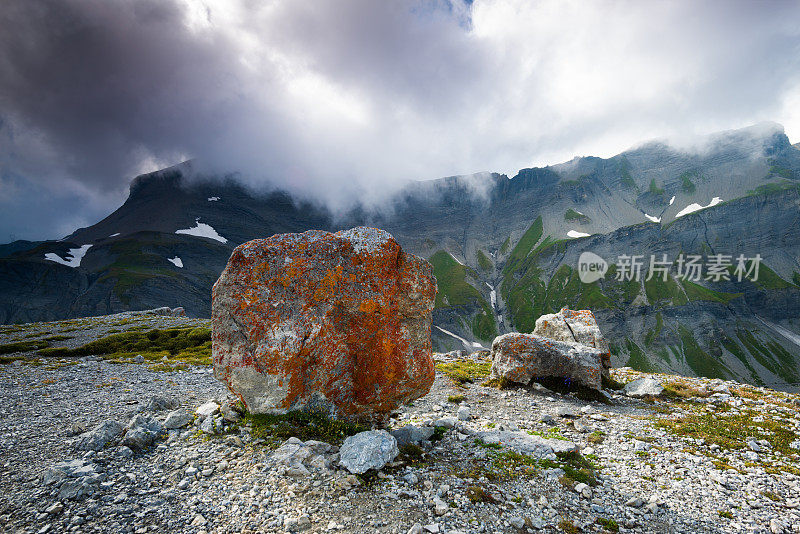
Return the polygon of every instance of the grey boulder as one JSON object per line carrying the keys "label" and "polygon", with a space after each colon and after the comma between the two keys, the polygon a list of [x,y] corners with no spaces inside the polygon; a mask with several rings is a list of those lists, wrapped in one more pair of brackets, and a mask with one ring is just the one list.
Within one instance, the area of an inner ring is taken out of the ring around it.
{"label": "grey boulder", "polygon": [[153,444],[163,432],[164,427],[158,420],[151,416],[147,416],[139,414],[134,417],[128,424],[126,433],[122,440],[121,444],[134,450],[143,449]]}
{"label": "grey boulder", "polygon": [[492,345],[492,359],[491,376],[512,382],[527,385],[537,378],[564,378],[576,384],[599,390],[601,386],[602,366],[602,350],[573,342],[557,341],[533,334],[510,333],[495,338]]}
{"label": "grey boulder", "polygon": [[396,438],[384,430],[370,430],[346,438],[340,449],[340,464],[352,474],[362,474],[371,469],[379,470],[398,456],[399,452]]}
{"label": "grey boulder", "polygon": [[166,430],[182,428],[190,424],[194,419],[193,415],[182,409],[178,409],[169,413],[166,418],[163,425]]}
{"label": "grey boulder", "polygon": [[111,419],[101,423],[91,430],[79,435],[75,447],[78,450],[91,451],[99,451],[109,443],[120,437],[124,431],[124,427],[118,422]]}
{"label": "grey boulder", "polygon": [[434,428],[430,427],[420,427],[410,424],[390,432],[392,436],[396,439],[399,448],[411,444],[415,445],[423,441],[429,440],[434,435]]}
{"label": "grey boulder", "polygon": [[624,387],[624,393],[629,396],[634,397],[657,396],[662,394],[664,390],[663,386],[658,380],[651,378],[641,378],[628,383]]}

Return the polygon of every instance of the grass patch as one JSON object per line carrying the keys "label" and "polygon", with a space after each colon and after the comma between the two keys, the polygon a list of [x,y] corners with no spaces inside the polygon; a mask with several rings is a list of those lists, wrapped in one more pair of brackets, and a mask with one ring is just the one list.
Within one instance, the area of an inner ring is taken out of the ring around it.
{"label": "grass patch", "polygon": [[605,531],[612,532],[619,532],[619,526],[616,520],[599,517],[596,520],[596,524],[600,525]]}
{"label": "grass patch", "polygon": [[601,431],[594,431],[587,436],[587,441],[592,444],[600,444],[604,441],[605,437],[605,433]]}
{"label": "grass patch", "polygon": [[733,519],[733,514],[729,511],[718,511],[718,515],[723,518],[729,519]]}
{"label": "grass patch", "polygon": [[455,384],[460,385],[467,383],[472,383],[483,380],[489,376],[491,368],[491,362],[486,361],[480,362],[464,359],[454,361],[445,363],[440,363],[436,365],[437,369],[451,379]]}
{"label": "grass patch", "polygon": [[496,501],[486,489],[482,487],[473,485],[466,488],[465,494],[468,499],[473,503],[483,502],[484,503],[495,503]]}
{"label": "grass patch", "polygon": [[40,350],[49,347],[49,342],[41,340],[37,340],[35,341],[23,341],[0,345],[0,354],[7,354]]}
{"label": "grass patch", "polygon": [[0,364],[7,364],[20,360],[25,360],[26,358],[22,356],[0,356]]}
{"label": "grass patch", "polygon": [[499,443],[488,443],[479,438],[474,440],[475,445],[482,448],[489,449],[498,450],[502,448],[502,445]]}
{"label": "grass patch", "polygon": [[558,523],[558,528],[563,532],[570,534],[576,534],[580,532],[579,528],[571,520],[565,519],[561,519]]}
{"label": "grass patch", "polygon": [[638,190],[638,188],[630,172],[630,164],[628,160],[623,156],[621,156],[618,165],[618,169],[620,174],[621,180],[622,185],[626,187],[626,188]]}
{"label": "grass patch", "polygon": [[194,365],[211,365],[211,330],[207,328],[173,328],[161,330],[157,329],[146,331],[133,331],[110,335],[73,349],[63,348],[48,348],[39,350],[38,354],[45,356],[67,357],[72,356],[103,355],[110,359],[123,360],[142,355],[147,361],[175,360]]}
{"label": "grass patch", "polygon": [[312,439],[340,446],[346,437],[368,430],[369,428],[358,424],[330,418],[322,412],[306,411],[294,411],[282,415],[245,413],[243,420],[244,424],[252,427],[251,435],[256,438],[265,440],[268,444],[275,445],[291,437],[296,437],[304,441]]}
{"label": "grass patch", "polygon": [[710,394],[705,389],[701,389],[686,381],[676,381],[664,385],[664,395],[670,397],[675,398],[708,397]]}
{"label": "grass patch", "polygon": [[748,439],[766,439],[770,444],[773,450],[790,457],[797,458],[797,452],[788,445],[799,438],[794,431],[788,429],[785,423],[770,419],[765,414],[752,410],[748,410],[737,414],[721,417],[708,413],[690,413],[674,419],[662,419],[655,422],[656,427],[666,430],[676,435],[705,440],[708,443],[713,443],[725,449],[744,449]]}
{"label": "grass patch", "polygon": [[703,301],[718,302],[726,305],[731,301],[742,296],[742,293],[728,293],[716,291],[694,283],[688,280],[680,279],[689,301]]}
{"label": "grass patch", "polygon": [[512,251],[504,270],[515,270],[516,264],[527,257],[533,247],[538,243],[542,236],[543,230],[543,226],[542,217],[539,215],[523,235]]}
{"label": "grass patch", "polygon": [[599,485],[596,478],[598,467],[592,463],[589,459],[576,452],[567,452],[563,453],[555,453],[559,459],[561,464],[561,468],[565,471],[565,475],[577,482],[581,482],[593,487]]}
{"label": "grass patch", "polygon": [[464,395],[449,395],[447,399],[449,401],[448,402],[456,404],[460,403],[465,399]]}
{"label": "grass patch", "polygon": [[443,250],[439,250],[428,259],[433,267],[433,271],[437,280],[438,290],[436,297],[436,308],[465,305],[476,302],[486,304],[479,291],[465,280],[468,273],[475,275],[469,268],[459,263],[447,252]]}

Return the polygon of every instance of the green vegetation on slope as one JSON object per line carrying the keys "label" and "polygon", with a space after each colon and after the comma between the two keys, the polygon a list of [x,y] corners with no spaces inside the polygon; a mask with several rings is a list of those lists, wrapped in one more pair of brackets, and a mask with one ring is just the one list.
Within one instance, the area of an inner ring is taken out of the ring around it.
{"label": "green vegetation on slope", "polygon": [[655,275],[649,280],[645,280],[644,285],[647,298],[649,303],[653,306],[661,307],[666,306],[679,306],[688,303],[687,296],[682,289],[679,284],[672,276],[668,276],[665,282],[661,276]]}
{"label": "green vegetation on slope", "polygon": [[773,341],[767,342],[766,345],[757,339],[753,333],[743,328],[737,330],[737,336],[742,344],[760,365],[776,375],[790,382],[795,382],[800,381],[796,367],[796,363],[792,355],[781,346]]}
{"label": "green vegetation on slope", "polygon": [[632,340],[630,338],[626,338],[626,345],[629,355],[626,365],[638,371],[651,373],[653,372],[657,372],[657,370],[649,361],[643,350]]}
{"label": "green vegetation on slope", "polygon": [[778,176],[790,179],[794,177],[794,172],[790,169],[775,165],[769,167],[769,176]]}
{"label": "green vegetation on slope", "polygon": [[480,292],[466,281],[467,267],[458,263],[447,251],[439,250],[430,257],[429,261],[433,267],[434,275],[437,280],[438,290],[435,304],[437,308],[452,306],[464,305],[476,300],[483,300]]}
{"label": "green vegetation on slope", "polygon": [[741,297],[743,293],[729,293],[716,291],[694,283],[688,280],[681,279],[681,283],[685,291],[689,301],[705,301],[718,302],[724,304],[728,304],[733,299]]}
{"label": "green vegetation on slope", "polygon": [[[656,324],[655,328],[648,331],[645,337],[645,346],[650,346],[656,340],[663,330],[664,323],[662,313],[659,311],[656,315]],[[663,359],[667,360],[665,352]]]}
{"label": "green vegetation on slope", "polygon": [[34,341],[23,341],[4,344],[0,345],[0,354],[8,354],[12,353],[33,351],[45,348],[49,346],[49,342],[41,340]]}
{"label": "green vegetation on slope", "polygon": [[664,190],[663,188],[658,187],[656,183],[655,178],[652,178],[649,187],[649,191],[651,194],[658,195],[663,195],[665,191]]}
{"label": "green vegetation on slope", "polygon": [[533,247],[538,243],[541,238],[543,230],[543,225],[541,216],[539,216],[526,231],[513,249],[505,267],[504,272],[515,271],[519,263],[527,257]]}
{"label": "green vegetation on slope", "polygon": [[767,290],[778,290],[796,287],[794,285],[788,282],[783,279],[763,262],[759,263],[759,271],[757,280],[754,283],[761,288]]}
{"label": "green vegetation on slope", "polygon": [[476,314],[472,321],[471,329],[476,338],[483,340],[493,340],[498,334],[497,326],[492,312],[487,306],[483,305],[481,311]]}
{"label": "green vegetation on slope", "polygon": [[698,171],[694,170],[682,173],[679,178],[681,181],[681,186],[683,191],[688,194],[692,194],[696,192],[696,187],[692,179],[694,177],[699,177]]}
{"label": "green vegetation on slope", "polygon": [[587,224],[591,222],[591,220],[588,216],[577,211],[571,208],[570,208],[565,212],[564,219],[567,221],[574,222],[578,222],[582,224]]}
{"label": "green vegetation on slope", "polygon": [[473,276],[478,276],[475,272],[455,260],[450,254],[443,250],[438,250],[429,260],[433,267],[434,274],[437,279],[438,290],[435,305],[438,309],[454,306],[476,305],[480,308],[470,325],[473,333],[478,339],[485,340],[493,339],[497,333],[497,327],[494,316],[489,305],[477,289],[467,282],[466,278],[468,273]]}
{"label": "green vegetation on slope", "polygon": [[492,262],[488,257],[483,251],[479,249],[476,254],[479,267],[484,271],[492,271]]}
{"label": "green vegetation on slope", "polygon": [[131,298],[130,293],[131,289],[135,288],[149,281],[154,277],[174,277],[178,274],[172,269],[163,256],[149,252],[143,247],[141,242],[133,239],[114,242],[110,248],[111,252],[117,256],[97,282],[115,279],[114,293],[123,303],[128,304]]}
{"label": "green vegetation on slope", "polygon": [[638,189],[634,180],[630,172],[630,164],[628,160],[623,155],[619,160],[618,166],[618,170],[620,174],[621,180],[622,185],[630,189]]}
{"label": "green vegetation on slope", "polygon": [[698,376],[710,378],[720,378],[725,379],[735,376],[726,366],[703,350],[696,341],[691,331],[685,325],[679,325],[679,333],[683,346],[684,355],[686,362],[689,366]]}
{"label": "green vegetation on slope", "polygon": [[747,196],[764,195],[770,195],[794,189],[800,190],[800,185],[793,182],[786,181],[784,182],[773,182],[761,185],[752,190],[747,191]]}
{"label": "green vegetation on slope", "polygon": [[129,358],[140,354],[147,360],[153,361],[161,359],[166,356],[168,360],[175,360],[200,365],[209,365],[211,356],[211,330],[207,328],[171,328],[162,330],[156,329],[145,332],[141,331],[132,331],[111,335],[94,341],[73,349],[63,348],[47,348],[39,351],[39,355],[60,357],[71,356],[104,355],[114,359]]}

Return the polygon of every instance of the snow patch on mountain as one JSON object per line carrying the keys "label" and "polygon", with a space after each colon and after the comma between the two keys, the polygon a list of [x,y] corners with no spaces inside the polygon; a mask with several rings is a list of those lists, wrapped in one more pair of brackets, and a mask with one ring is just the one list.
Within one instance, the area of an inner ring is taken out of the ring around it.
{"label": "snow patch on mountain", "polygon": [[651,221],[656,223],[660,223],[661,222],[661,218],[659,217],[652,216],[646,213],[644,213],[645,217]]}
{"label": "snow patch on mountain", "polygon": [[682,210],[675,215],[676,219],[685,215],[711,207],[715,206],[723,201],[720,197],[714,197],[708,205],[703,206],[697,203],[692,203]]}
{"label": "snow patch on mountain", "polygon": [[452,253],[448,252],[454,260],[458,263],[463,266],[464,264],[464,263],[460,261],[457,257],[455,257]]}
{"label": "snow patch on mountain", "polygon": [[217,233],[216,229],[205,223],[201,223],[199,217],[196,220],[196,225],[192,228],[176,230],[175,234],[183,234],[212,239],[226,244],[228,240]]}
{"label": "snow patch on mountain", "polygon": [[77,248],[73,248],[69,250],[65,258],[62,258],[54,253],[48,253],[43,257],[47,260],[51,261],[70,267],[75,268],[79,267],[82,260],[88,250],[93,245],[87,244]]}
{"label": "snow patch on mountain", "polygon": [[470,342],[463,338],[453,333],[438,326],[434,325],[435,329],[436,328],[445,334],[450,336],[462,342],[466,348],[470,349],[471,348],[484,348],[480,343],[476,342]]}
{"label": "snow patch on mountain", "polygon": [[206,199],[210,202],[219,201],[220,199],[221,198],[217,196],[213,196]]}
{"label": "snow patch on mountain", "polygon": [[577,231],[575,230],[571,230],[567,232],[567,236],[571,238],[576,238],[587,237],[591,235],[592,234]]}
{"label": "snow patch on mountain", "polygon": [[177,257],[171,258],[167,258],[167,262],[168,261],[172,263],[177,267],[179,268],[183,268],[183,263],[181,259],[182,258],[175,256]]}
{"label": "snow patch on mountain", "polygon": [[119,232],[109,235],[109,237],[115,237],[120,235],[120,233]]}
{"label": "snow patch on mountain", "polygon": [[676,198],[676,196],[672,196],[669,202],[669,205],[672,205],[674,202]]}

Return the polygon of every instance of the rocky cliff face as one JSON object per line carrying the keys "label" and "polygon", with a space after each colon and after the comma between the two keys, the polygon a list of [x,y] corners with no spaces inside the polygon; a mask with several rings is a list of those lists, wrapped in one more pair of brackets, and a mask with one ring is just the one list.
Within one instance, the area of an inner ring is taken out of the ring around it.
{"label": "rocky cliff face", "polygon": [[[254,238],[312,229],[335,230],[364,224],[388,230],[405,249],[432,262],[439,287],[434,313],[433,344],[441,350],[487,347],[496,334],[514,331],[530,332],[537,315],[558,311],[562,306],[595,309],[602,329],[620,341],[613,349],[614,364],[626,363],[636,368],[734,378],[780,386],[799,381],[800,338],[800,153],[776,125],[761,125],[702,139],[689,151],[651,143],[608,159],[588,157],[544,168],[523,169],[515,177],[489,173],[413,183],[386,202],[381,211],[362,209],[335,216],[325,208],[296,200],[281,192],[255,193],[226,178],[196,176],[190,163],[136,178],[126,203],[104,220],[61,241],[0,249],[0,322],[8,323],[91,315],[164,305],[185,307],[190,316],[209,317],[211,288],[235,246]],[[667,255],[673,262],[679,254],[762,256],[761,281],[683,283],[672,272],[666,281],[615,281],[619,255]],[[578,258],[583,251],[592,251],[612,265],[605,278],[585,285],[578,278]]]}

